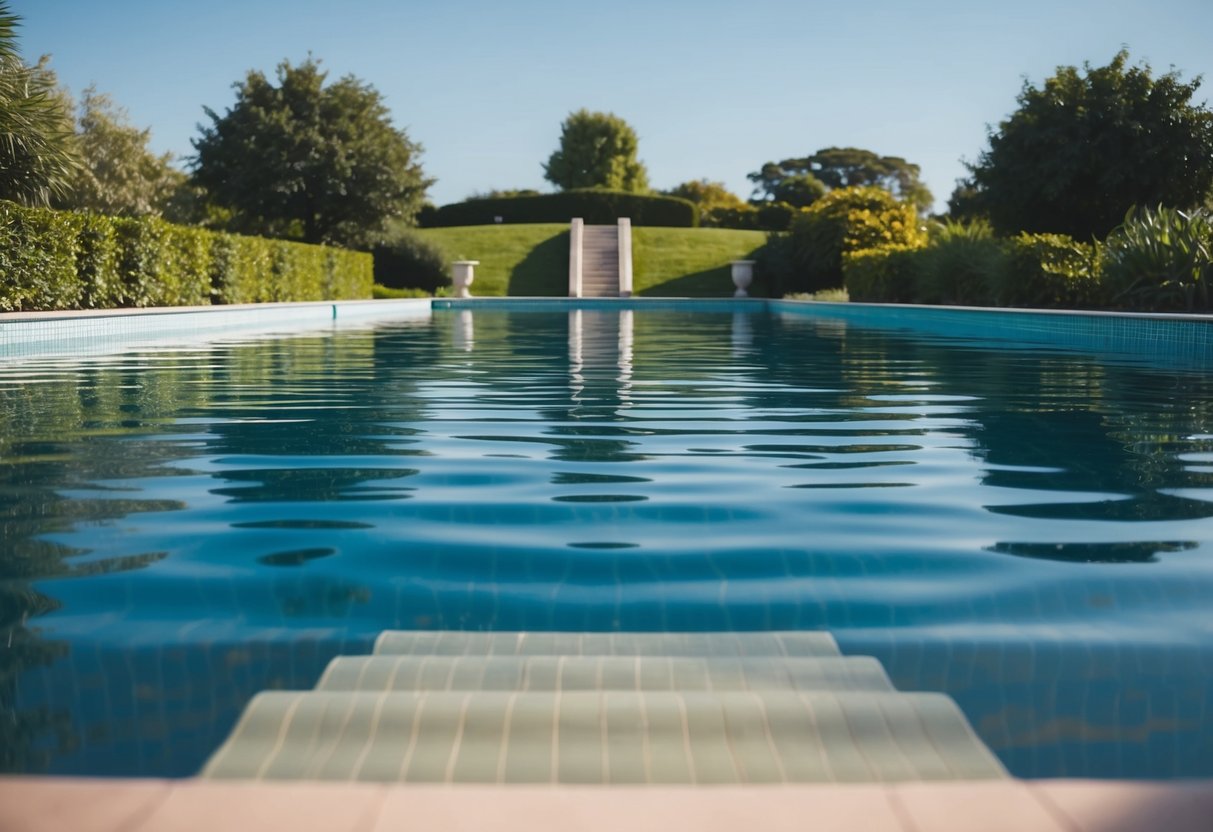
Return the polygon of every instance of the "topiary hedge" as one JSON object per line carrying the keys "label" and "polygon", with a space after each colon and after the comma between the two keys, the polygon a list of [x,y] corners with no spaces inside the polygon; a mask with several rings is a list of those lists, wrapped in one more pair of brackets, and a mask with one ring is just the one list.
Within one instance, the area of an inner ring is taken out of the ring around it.
{"label": "topiary hedge", "polygon": [[629,218],[634,226],[698,227],[699,221],[697,205],[687,200],[672,197],[602,189],[574,189],[557,193],[528,196],[479,198],[443,206],[423,214],[421,220],[424,227],[443,227],[493,224],[499,221],[512,224],[533,223],[563,223],[579,217],[589,224],[612,224],[621,218]]}
{"label": "topiary hedge", "polygon": [[0,200],[0,311],[43,311],[56,310],[370,298],[373,279],[371,254],[286,241],[231,235],[198,228],[173,225],[156,218],[118,218],[27,208]]}

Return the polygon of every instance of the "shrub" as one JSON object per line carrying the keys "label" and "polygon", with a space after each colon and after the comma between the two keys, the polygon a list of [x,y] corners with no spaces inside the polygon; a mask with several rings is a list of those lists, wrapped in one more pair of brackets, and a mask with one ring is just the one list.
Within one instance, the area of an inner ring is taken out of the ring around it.
{"label": "shrub", "polygon": [[846,290],[851,301],[861,302],[908,303],[917,299],[919,274],[923,260],[923,250],[921,246],[898,244],[872,249],[864,249],[843,254],[843,272]]}
{"label": "shrub", "polygon": [[112,308],[121,304],[122,289],[118,268],[120,250],[115,227],[107,217],[82,213],[76,242],[77,246],[75,269],[81,290],[79,306],[86,309]]}
{"label": "shrub", "polygon": [[326,298],[335,299],[363,299],[369,297],[373,280],[373,259],[362,252],[330,247],[325,249],[327,256],[326,264],[327,278]]}
{"label": "shrub", "polygon": [[166,260],[165,265],[166,271],[173,276],[174,296],[164,298],[164,305],[184,305],[188,306],[209,305],[212,299],[212,269],[213,247],[210,233],[200,228],[180,226],[163,223],[165,233],[164,240]]}
{"label": "shrub", "polygon": [[1022,233],[1006,242],[1006,257],[1002,270],[994,275],[993,300],[999,305],[1033,307],[1081,308],[1102,305],[1101,276],[1101,245],[1077,242],[1066,235]]}
{"label": "shrub", "polygon": [[746,230],[759,230],[759,212],[754,206],[744,205],[739,207],[715,207],[706,209],[700,208],[700,226],[707,227]]}
{"label": "shrub", "polygon": [[282,300],[305,300],[363,298],[371,296],[372,260],[369,254],[282,241],[222,234],[199,228],[178,226],[153,218],[127,219],[25,208],[10,203],[0,202],[0,311],[39,311],[64,309],[194,305]]}
{"label": "shrub", "polygon": [[171,271],[166,243],[167,223],[150,218],[112,218],[118,243],[119,306],[146,307],[171,305],[177,294],[178,275]]}
{"label": "shrub", "polygon": [[797,271],[792,242],[788,233],[771,232],[767,236],[766,244],[755,253],[756,271],[767,283],[772,297],[779,297],[798,293],[795,288]]}
{"label": "shrub", "polygon": [[212,299],[214,303],[227,304],[238,304],[263,302],[271,299],[271,281],[270,252],[267,240],[258,238],[216,233],[213,238],[212,249]]}
{"label": "shrub", "polygon": [[789,229],[795,268],[794,285],[785,288],[792,291],[814,291],[842,286],[842,257],[847,252],[893,245],[918,246],[925,242],[925,232],[920,228],[914,204],[899,201],[886,191],[875,187],[859,187],[834,190],[793,217]]}
{"label": "shrub", "polygon": [[499,198],[473,199],[440,207],[423,215],[424,227],[440,227],[494,224],[499,216],[504,223],[563,223],[580,216],[588,224],[611,224],[622,218],[629,218],[634,226],[695,227],[699,224],[698,209],[690,201],[673,197],[600,189],[575,189],[553,194]]}
{"label": "shrub", "polygon": [[436,244],[406,229],[402,229],[393,234],[392,240],[374,248],[374,282],[384,287],[396,289],[417,288],[431,293],[439,287],[450,282],[450,262],[444,250]]}
{"label": "shrub", "polygon": [[77,231],[81,221],[79,216],[38,209],[26,209],[11,203],[0,201],[0,275],[4,276],[0,289],[0,310],[7,311],[70,309],[77,308],[83,293],[81,284],[76,278]]}
{"label": "shrub", "polygon": [[325,289],[328,283],[327,260],[324,247],[282,240],[271,240],[271,270],[273,277],[271,284],[271,299],[275,301],[309,301],[325,299]]}
{"label": "shrub", "polygon": [[1123,223],[1108,236],[1106,246],[1105,278],[1111,302],[1117,306],[1137,309],[1179,311],[1207,311],[1213,308],[1210,286],[1213,281],[1213,231],[1209,217],[1200,212],[1188,213],[1160,206],[1155,209],[1130,208]]}
{"label": "shrub", "polygon": [[788,231],[792,220],[801,209],[785,202],[761,203],[757,208],[757,229],[779,232]]}
{"label": "shrub", "polygon": [[995,239],[988,223],[979,220],[971,223],[947,222],[935,228],[927,247],[923,252],[917,275],[915,300],[922,303],[960,305],[989,305],[993,303],[996,276],[1004,270],[1006,253],[1001,241]]}

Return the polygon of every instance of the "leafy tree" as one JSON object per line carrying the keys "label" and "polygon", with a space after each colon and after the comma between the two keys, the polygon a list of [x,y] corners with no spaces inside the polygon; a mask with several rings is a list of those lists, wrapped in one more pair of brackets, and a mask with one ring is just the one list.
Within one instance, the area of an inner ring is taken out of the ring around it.
{"label": "leafy tree", "polygon": [[800,160],[785,160],[781,162],[769,162],[764,164],[759,172],[751,173],[746,177],[756,184],[751,199],[753,203],[758,204],[770,202],[786,204],[798,208],[808,207],[827,192],[827,186],[805,168],[795,166]]}
{"label": "leafy tree", "polygon": [[171,166],[171,154],[157,156],[149,149],[150,131],[132,126],[125,111],[115,106],[109,97],[90,87],[84,91],[78,108],[77,145],[84,162],[73,177],[71,193],[55,200],[56,207],[115,216],[162,215],[178,191],[186,185],[186,175]]}
{"label": "leafy tree", "polygon": [[27,66],[21,59],[17,50],[16,30],[20,19],[9,11],[8,4],[0,0],[0,197],[26,205],[45,206],[54,198],[66,194],[79,163],[75,147],[70,109],[59,92],[55,76],[47,67],[45,58],[34,66]]}
{"label": "leafy tree", "polygon": [[871,186],[883,188],[899,199],[914,203],[921,213],[931,205],[933,198],[929,190],[920,180],[920,167],[899,157],[881,156],[863,148],[823,148],[808,157],[786,159],[779,162],[767,162],[758,172],[749,174],[749,179],[755,183],[754,198],[765,201],[780,201],[801,207],[811,205],[828,190]]}
{"label": "leafy tree", "polygon": [[747,205],[740,197],[728,190],[724,183],[716,181],[710,181],[705,178],[682,183],[671,189],[661,192],[666,195],[689,200],[697,204],[702,212],[718,209],[744,209]]}
{"label": "leafy tree", "polygon": [[552,153],[544,167],[545,178],[562,190],[596,187],[635,192],[644,192],[648,190],[647,172],[644,165],[637,159],[638,139],[634,130],[622,119],[610,113],[592,112],[582,109],[569,115],[561,125],[560,147]]}
{"label": "leafy tree", "polygon": [[1175,71],[1154,78],[1149,65],[1128,66],[1129,54],[1122,50],[1103,68],[1063,66],[1038,89],[1026,81],[1017,99],[1018,109],[989,134],[989,146],[969,168],[971,176],[961,181],[949,204],[954,215],[987,215],[998,232],[1030,231],[1064,233],[1079,239],[1101,238],[1118,225],[1128,209],[1135,205],[1164,205],[1182,209],[1195,208],[1208,198],[1213,184],[1213,111],[1191,102],[1201,79],[1185,83]]}
{"label": "leafy tree", "polygon": [[231,212],[229,226],[235,231],[365,248],[379,240],[390,220],[413,221],[433,180],[425,177],[417,160],[422,148],[393,124],[379,92],[350,74],[329,85],[318,61],[310,58],[296,67],[285,61],[277,67],[277,86],[259,71],[250,71],[243,82],[235,84],[237,102],[223,116],[204,108],[212,123],[192,142],[197,152],[192,162],[195,182],[206,189],[210,200]]}
{"label": "leafy tree", "polygon": [[671,189],[662,192],[664,195],[689,200],[699,206],[700,225],[706,227],[749,229],[757,229],[759,220],[757,210],[728,189],[722,182],[710,181],[705,178],[682,183]]}

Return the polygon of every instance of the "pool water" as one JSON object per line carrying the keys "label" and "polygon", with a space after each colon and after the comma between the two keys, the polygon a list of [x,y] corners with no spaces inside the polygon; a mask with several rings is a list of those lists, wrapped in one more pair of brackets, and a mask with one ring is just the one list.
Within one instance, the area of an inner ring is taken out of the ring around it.
{"label": "pool water", "polygon": [[877,656],[900,689],[947,691],[1014,775],[1030,777],[1213,777],[1213,382],[1199,369],[1170,369],[1076,352],[864,328],[851,323],[740,306],[718,313],[659,309],[435,310],[432,318],[310,334],[76,359],[28,359],[0,371],[0,769],[95,775],[191,775],[223,739],[250,696],[267,687],[311,687],[334,654],[366,651],[381,629],[680,630],[830,629],[845,652]]}

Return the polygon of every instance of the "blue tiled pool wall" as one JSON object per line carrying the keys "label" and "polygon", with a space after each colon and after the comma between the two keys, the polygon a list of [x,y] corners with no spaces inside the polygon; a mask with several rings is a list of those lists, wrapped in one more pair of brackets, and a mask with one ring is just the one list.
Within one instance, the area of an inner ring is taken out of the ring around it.
{"label": "blue tiled pool wall", "polygon": [[690,312],[752,311],[767,310],[775,314],[837,320],[868,327],[902,330],[964,340],[998,341],[1001,347],[1070,349],[1168,363],[1187,368],[1213,365],[1213,317],[1033,311],[847,303],[829,303],[751,299],[476,298],[291,304],[267,304],[133,314],[95,314],[6,321],[0,316],[0,359],[60,352],[98,352],[146,343],[200,340],[230,332],[284,333],[350,322],[428,317],[431,310],[493,308],[517,311],[550,311],[556,308],[678,310]]}
{"label": "blue tiled pool wall", "polygon": [[1000,348],[1055,348],[1129,358],[1187,368],[1213,365],[1213,316],[1160,316],[1125,314],[958,308],[883,304],[813,303],[790,301],[769,301],[769,308],[777,314],[839,320],[861,326],[943,336],[960,340],[997,341]]}
{"label": "blue tiled pool wall", "polygon": [[328,303],[260,304],[175,311],[161,310],[138,313],[63,315],[7,320],[0,316],[0,360],[70,352],[74,355],[100,353],[142,345],[195,343],[234,334],[245,336],[297,334],[307,330],[327,329],[349,323],[430,317],[430,303],[425,299],[388,302],[364,301]]}

